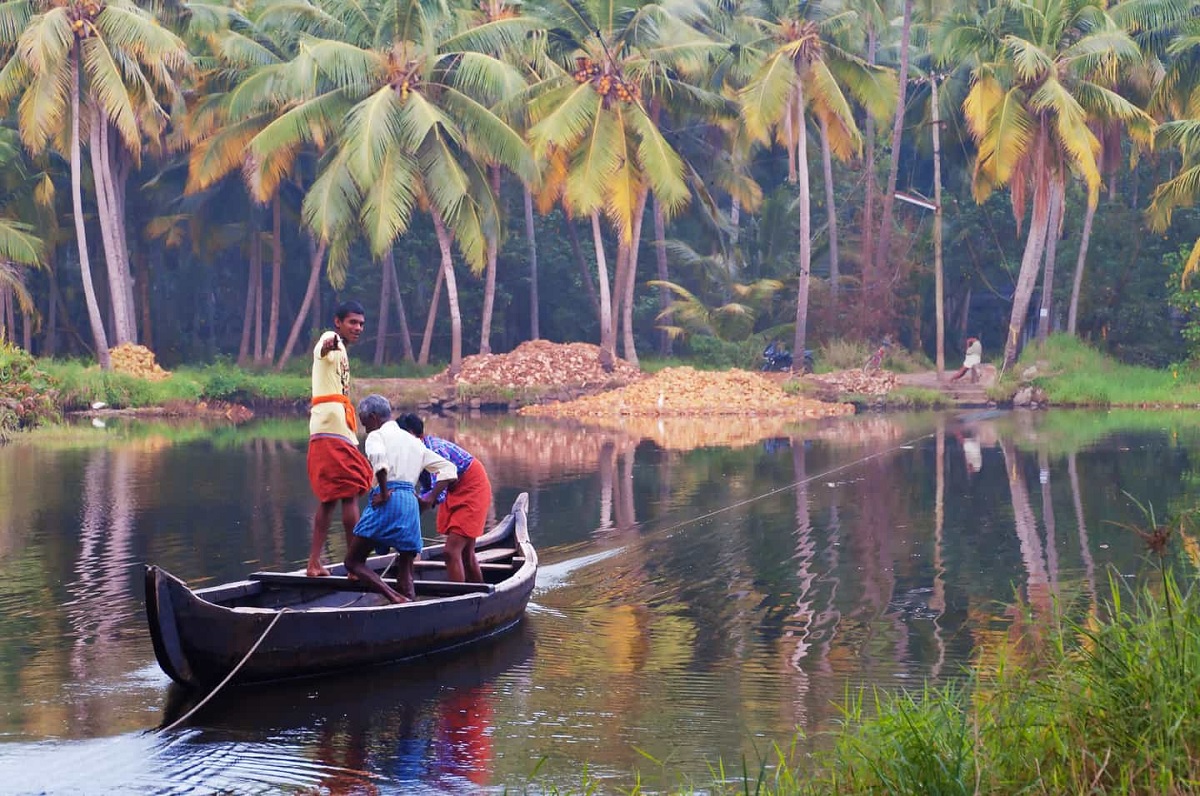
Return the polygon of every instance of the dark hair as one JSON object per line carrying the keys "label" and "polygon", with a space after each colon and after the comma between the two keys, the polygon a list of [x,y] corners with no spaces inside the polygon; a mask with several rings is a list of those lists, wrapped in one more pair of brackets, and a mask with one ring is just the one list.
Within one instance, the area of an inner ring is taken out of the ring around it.
{"label": "dark hair", "polygon": [[334,315],[335,319],[340,320],[344,320],[349,314],[357,314],[365,316],[365,310],[360,302],[353,300],[346,300],[337,305]]}
{"label": "dark hair", "polygon": [[420,437],[424,436],[424,424],[420,417],[415,414],[410,413],[406,413],[397,418],[395,422],[402,429]]}

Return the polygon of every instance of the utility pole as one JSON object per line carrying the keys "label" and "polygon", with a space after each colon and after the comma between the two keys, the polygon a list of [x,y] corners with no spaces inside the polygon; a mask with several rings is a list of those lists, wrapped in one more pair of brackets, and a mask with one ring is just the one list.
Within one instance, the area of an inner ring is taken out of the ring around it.
{"label": "utility pole", "polygon": [[929,79],[931,90],[931,104],[932,138],[934,162],[934,208],[935,286],[936,343],[936,372],[938,383],[944,381],[945,369],[944,277],[943,272],[943,241],[940,148],[940,123],[938,91],[938,81],[941,76],[935,72],[931,72]]}

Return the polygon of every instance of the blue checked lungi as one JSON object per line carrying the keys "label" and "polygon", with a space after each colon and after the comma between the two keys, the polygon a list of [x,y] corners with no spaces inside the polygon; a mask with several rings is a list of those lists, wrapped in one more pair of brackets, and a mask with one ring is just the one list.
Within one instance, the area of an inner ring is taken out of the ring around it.
{"label": "blue checked lungi", "polygon": [[411,482],[389,481],[390,497],[386,504],[376,507],[370,502],[379,491],[378,486],[372,488],[368,496],[368,503],[354,529],[354,535],[375,541],[377,551],[385,547],[391,547],[400,552],[418,553],[422,548],[422,541],[419,505]]}

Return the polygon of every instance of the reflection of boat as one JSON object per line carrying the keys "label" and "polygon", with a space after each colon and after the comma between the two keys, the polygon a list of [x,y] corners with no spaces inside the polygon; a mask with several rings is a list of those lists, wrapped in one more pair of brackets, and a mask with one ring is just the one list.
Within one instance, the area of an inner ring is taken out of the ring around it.
{"label": "reflection of boat", "polygon": [[[156,657],[163,670],[174,680],[186,686],[208,686],[221,680],[246,658],[233,680],[240,683],[303,676],[334,670],[413,658],[473,642],[511,627],[521,619],[533,589],[538,561],[527,531],[527,494],[521,493],[508,516],[477,540],[477,549],[487,584],[461,584],[445,581],[442,544],[426,547],[417,559],[417,601],[393,606],[344,576],[343,565],[332,567],[330,577],[310,578],[301,571],[285,573],[254,573],[245,580],[193,591],[184,582],[155,566],[146,567],[146,612]],[[391,555],[371,558],[371,565],[382,573],[391,561]],[[245,657],[257,641],[258,649]]]}
{"label": "reflection of boat", "polygon": [[[396,716],[401,709],[414,710],[440,699],[450,690],[475,689],[528,662],[534,651],[534,636],[527,622],[510,632],[480,641],[467,649],[433,654],[419,660],[374,667],[361,673],[341,672],[325,677],[280,683],[250,694],[240,691],[219,693],[204,709],[204,725],[210,730],[286,732],[318,726],[335,716],[351,724],[369,723],[381,716]],[[173,683],[168,690],[162,725],[170,724],[192,708],[204,694]]]}

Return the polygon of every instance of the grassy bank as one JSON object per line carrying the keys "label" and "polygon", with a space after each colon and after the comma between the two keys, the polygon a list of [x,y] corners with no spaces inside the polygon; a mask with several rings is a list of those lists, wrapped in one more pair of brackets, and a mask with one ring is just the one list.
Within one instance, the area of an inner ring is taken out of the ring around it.
{"label": "grassy bank", "polygon": [[[1123,364],[1076,338],[1065,335],[1057,335],[1048,339],[1044,345],[1030,345],[1023,352],[1017,364],[988,394],[997,401],[1008,401],[1025,383],[1042,390],[1050,404],[1068,406],[1145,406],[1171,408],[1200,406],[1200,369],[1193,365],[1162,370]],[[1037,371],[1026,379],[1024,375],[1030,367]]]}
{"label": "grassy bank", "polygon": [[1114,573],[1106,602],[1081,606],[1077,622],[1065,617],[1061,606],[1021,607],[1020,638],[1009,647],[981,657],[966,679],[956,684],[890,693],[863,690],[846,698],[842,729],[814,740],[815,752],[776,748],[767,760],[714,765],[712,781],[684,783],[677,793],[752,794],[759,796],[815,796],[829,794],[1084,794],[1194,794],[1200,786],[1200,624],[1200,598],[1194,588],[1182,588],[1170,571],[1159,571],[1154,582],[1133,591]]}
{"label": "grassy bank", "polygon": [[130,408],[166,406],[175,402],[224,401],[240,403],[299,401],[308,400],[310,393],[310,378],[307,374],[246,371],[233,365],[223,364],[178,368],[162,381],[153,381],[114,371],[103,371],[96,367],[79,361],[39,360],[39,367],[48,374],[57,386],[59,403],[66,410],[83,409],[98,401],[113,407]]}

